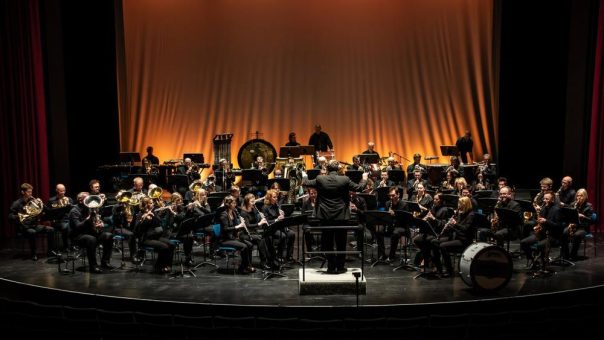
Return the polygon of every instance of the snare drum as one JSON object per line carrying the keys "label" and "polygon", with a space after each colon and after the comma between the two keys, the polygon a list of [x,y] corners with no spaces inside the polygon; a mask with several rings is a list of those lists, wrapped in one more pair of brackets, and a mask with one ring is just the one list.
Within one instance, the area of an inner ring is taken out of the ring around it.
{"label": "snare drum", "polygon": [[462,280],[469,286],[479,290],[490,291],[500,290],[510,281],[513,270],[513,265],[511,257],[503,248],[486,243],[474,243],[465,249],[460,259],[459,266]]}

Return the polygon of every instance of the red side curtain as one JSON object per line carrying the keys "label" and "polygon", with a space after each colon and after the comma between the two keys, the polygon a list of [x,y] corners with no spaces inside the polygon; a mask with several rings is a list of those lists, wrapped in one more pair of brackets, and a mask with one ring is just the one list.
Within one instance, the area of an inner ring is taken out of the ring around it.
{"label": "red side curtain", "polygon": [[0,2],[0,51],[0,113],[0,158],[2,165],[2,176],[0,176],[0,204],[3,208],[4,216],[0,225],[0,237],[4,238],[12,236],[14,231],[7,218],[8,210],[12,201],[18,198],[20,184],[26,182],[34,185],[34,196],[47,200],[49,195],[49,170],[47,152],[46,114],[44,88],[42,45],[40,27],[39,0],[24,1],[11,0]]}
{"label": "red side curtain", "polygon": [[604,165],[604,140],[602,132],[604,129],[604,69],[603,61],[604,53],[604,6],[600,0],[597,26],[597,33],[594,66],[594,76],[592,106],[588,169],[588,189],[589,201],[593,203],[597,213],[600,215],[604,213],[604,183],[602,176]]}

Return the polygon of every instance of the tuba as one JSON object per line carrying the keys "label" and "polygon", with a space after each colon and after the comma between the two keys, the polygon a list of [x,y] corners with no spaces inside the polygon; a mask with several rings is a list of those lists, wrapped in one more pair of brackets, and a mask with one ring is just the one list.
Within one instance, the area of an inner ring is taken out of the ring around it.
{"label": "tuba", "polygon": [[132,197],[132,193],[128,191],[122,190],[121,190],[117,193],[116,198],[116,200],[120,203],[125,203],[123,213],[125,217],[127,222],[129,223],[132,221],[133,213],[132,215],[132,210],[130,202]]}
{"label": "tuba", "polygon": [[39,216],[42,212],[44,208],[43,202],[38,198],[34,198],[29,200],[23,208],[24,213],[18,213],[19,220],[22,225],[26,220],[35,218]]}
{"label": "tuba", "polygon": [[101,219],[99,209],[104,205],[104,200],[98,195],[89,195],[83,200],[83,205],[87,207],[90,211],[91,218],[96,232],[99,233],[103,231],[104,225]]}

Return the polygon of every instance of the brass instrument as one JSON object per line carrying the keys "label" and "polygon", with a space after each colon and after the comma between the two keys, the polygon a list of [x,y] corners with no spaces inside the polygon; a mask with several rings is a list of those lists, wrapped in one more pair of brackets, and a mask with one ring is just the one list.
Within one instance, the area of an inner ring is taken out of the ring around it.
{"label": "brass instrument", "polygon": [[194,180],[189,186],[189,190],[195,192],[202,188],[203,184],[201,181],[202,180]]}
{"label": "brass instrument", "polygon": [[126,219],[127,223],[131,223],[133,218],[133,216],[130,201],[132,197],[132,193],[124,190],[120,190],[117,194],[116,196],[116,200],[120,203],[125,203],[123,213]]}
{"label": "brass instrument", "polygon": [[104,225],[101,219],[100,215],[99,210],[104,204],[104,200],[98,195],[89,195],[84,199],[83,203],[90,211],[90,215],[94,227],[96,232],[99,233],[103,231]]}
{"label": "brass instrument", "polygon": [[63,197],[54,203],[51,204],[51,208],[55,209],[64,207],[68,205],[69,205],[69,198],[66,196]]}
{"label": "brass instrument", "polygon": [[153,199],[153,200],[158,207],[163,207],[164,205],[164,203],[162,199],[161,199],[163,191],[164,190],[160,187],[156,186],[150,190],[148,196]]}
{"label": "brass instrument", "polygon": [[39,216],[43,211],[44,205],[41,199],[37,198],[33,198],[27,202],[23,209],[26,213],[18,213],[18,217],[21,224],[23,224],[26,220],[35,218]]}

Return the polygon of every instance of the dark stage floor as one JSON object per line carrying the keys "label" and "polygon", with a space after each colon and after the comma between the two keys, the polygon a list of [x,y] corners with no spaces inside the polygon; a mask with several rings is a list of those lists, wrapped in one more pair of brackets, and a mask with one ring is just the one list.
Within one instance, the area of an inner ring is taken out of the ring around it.
{"label": "dark stage floor", "polygon": [[[36,262],[18,256],[23,251],[17,246],[15,250],[10,244],[1,251],[0,266],[0,276],[6,280],[37,286],[96,295],[173,302],[183,302],[219,305],[270,306],[356,306],[356,295],[298,295],[298,265],[284,272],[288,277],[263,280],[260,272],[247,275],[211,272],[213,267],[200,267],[195,271],[196,277],[174,277],[152,273],[152,262],[144,266],[141,272],[128,269],[134,267],[129,261],[126,269],[117,269],[99,274],[89,274],[81,261],[76,262],[76,273],[67,275],[59,273],[56,264],[46,263],[45,257]],[[359,306],[423,304],[502,299],[582,289],[602,285],[604,281],[604,257],[595,257],[590,241],[586,256],[571,267],[550,266],[555,271],[551,276],[534,278],[525,267],[525,259],[513,259],[514,268],[511,280],[502,290],[489,293],[479,293],[468,287],[459,276],[438,279],[414,278],[419,272],[403,270],[393,271],[394,266],[381,264],[372,268],[365,264],[365,274],[367,281],[367,295],[360,295]],[[121,257],[115,252],[112,261],[112,265],[119,265]],[[347,267],[360,267],[360,259],[348,262]],[[313,261],[307,266],[316,268],[320,266],[321,261]],[[509,249],[518,249],[518,243],[513,241]],[[559,253],[556,248],[551,254],[554,258]],[[224,267],[224,259],[219,259],[218,264]],[[598,252],[602,253],[602,247],[598,246]],[[196,261],[203,260],[197,255]]]}

